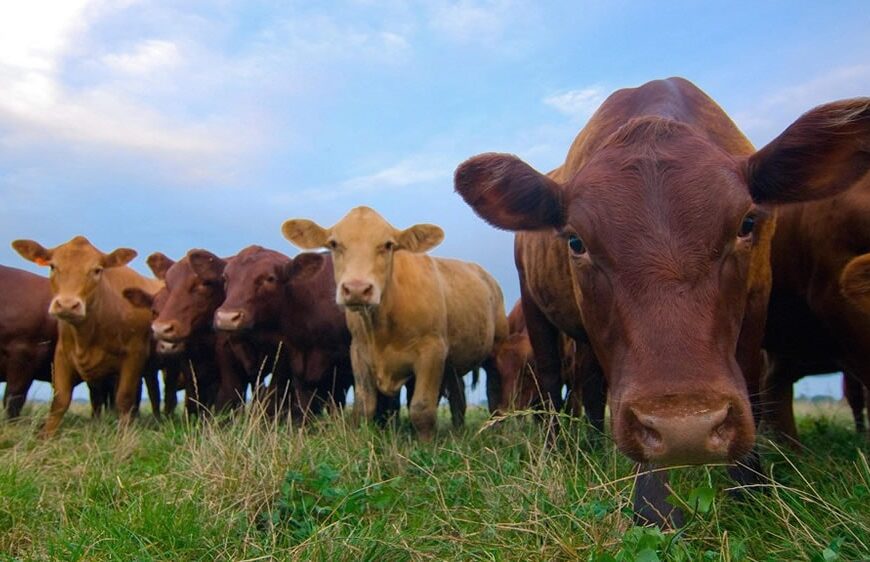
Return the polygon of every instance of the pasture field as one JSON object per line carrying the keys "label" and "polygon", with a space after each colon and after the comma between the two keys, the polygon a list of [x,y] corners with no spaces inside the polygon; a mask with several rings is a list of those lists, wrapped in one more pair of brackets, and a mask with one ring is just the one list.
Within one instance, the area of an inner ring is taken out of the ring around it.
{"label": "pasture field", "polygon": [[806,449],[784,452],[762,437],[764,466],[774,480],[762,490],[735,499],[727,490],[735,485],[719,466],[673,470],[675,496],[687,505],[687,526],[676,534],[631,525],[631,464],[607,442],[590,451],[582,422],[567,422],[554,447],[550,447],[542,425],[522,413],[493,426],[482,407],[470,408],[466,429],[452,432],[442,411],[437,439],[429,445],[414,441],[407,419],[389,430],[353,427],[348,414],[322,418],[301,430],[272,422],[252,412],[237,420],[190,421],[183,417],[158,424],[147,414],[121,434],[110,416],[91,421],[87,405],[74,406],[54,440],[39,443],[33,435],[46,406],[29,407],[22,422],[0,424],[0,560],[581,560],[588,561],[721,560],[870,560],[870,471],[867,442],[855,433],[843,405],[801,405],[799,423]]}

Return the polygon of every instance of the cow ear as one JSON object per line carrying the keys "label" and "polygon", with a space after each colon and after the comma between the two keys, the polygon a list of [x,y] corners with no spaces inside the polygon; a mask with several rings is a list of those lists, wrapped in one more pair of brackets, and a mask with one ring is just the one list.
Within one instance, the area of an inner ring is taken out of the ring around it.
{"label": "cow ear", "polygon": [[157,279],[164,280],[167,272],[175,262],[164,254],[160,252],[154,252],[147,258],[146,262],[149,267]]}
{"label": "cow ear", "polygon": [[397,249],[410,251],[416,253],[422,253],[426,252],[440,244],[444,238],[444,232],[440,227],[430,224],[418,224],[401,231],[397,235]]}
{"label": "cow ear", "polygon": [[145,308],[149,309],[152,307],[154,299],[152,295],[139,288],[125,288],[122,293],[125,299],[135,307],[140,308]]}
{"label": "cow ear", "polygon": [[217,281],[222,278],[227,262],[209,251],[201,249],[193,249],[188,252],[187,256],[192,269],[197,276],[206,281]]}
{"label": "cow ear", "polygon": [[137,252],[135,250],[127,248],[119,248],[108,254],[104,255],[101,261],[103,267],[108,268],[123,266],[127,264],[137,256]]}
{"label": "cow ear", "polygon": [[326,247],[329,235],[329,230],[323,228],[312,221],[305,219],[291,219],[284,222],[282,226],[282,232],[285,238],[295,245],[302,249],[311,250]]}
{"label": "cow ear", "polygon": [[45,248],[37,242],[30,240],[19,239],[12,242],[12,247],[24,258],[39,265],[44,266],[49,265],[53,252]]}
{"label": "cow ear", "polygon": [[322,270],[326,261],[324,254],[320,253],[309,252],[300,254],[293,258],[290,263],[285,266],[286,276],[288,280],[306,280],[315,275]]}
{"label": "cow ear", "polygon": [[536,170],[515,156],[507,154],[488,153],[476,156],[466,161],[457,168],[454,179],[455,189],[475,212],[493,226],[508,230],[537,230],[564,226],[563,190],[557,182]]}
{"label": "cow ear", "polygon": [[870,253],[866,253],[851,260],[842,271],[840,278],[840,290],[845,297],[858,305],[861,309],[870,314]]}
{"label": "cow ear", "polygon": [[757,203],[779,204],[814,200],[834,195],[867,178],[870,167],[870,98],[857,98],[822,105],[804,114],[776,138],[748,159],[746,171],[750,194]]}

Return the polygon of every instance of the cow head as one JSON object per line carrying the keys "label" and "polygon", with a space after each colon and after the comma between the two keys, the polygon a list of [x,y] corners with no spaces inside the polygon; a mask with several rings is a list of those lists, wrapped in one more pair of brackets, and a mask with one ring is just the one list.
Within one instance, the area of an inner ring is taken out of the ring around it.
{"label": "cow head", "polygon": [[226,295],[224,302],[214,313],[214,325],[217,329],[227,331],[240,331],[249,330],[255,327],[276,328],[280,323],[280,302],[283,297],[284,286],[290,259],[283,254],[257,246],[248,246],[230,260],[222,260],[211,254],[202,251],[190,255],[192,265],[201,276],[207,274],[223,279]]}
{"label": "cow head", "polygon": [[[156,320],[168,297],[168,292],[164,286],[153,296],[149,293],[139,288],[125,288],[122,293],[125,299],[132,305],[136,307],[150,310],[152,314],[152,319]],[[183,341],[171,341],[154,338],[155,350],[162,355],[175,355],[181,353],[186,349]]]}
{"label": "cow head", "polygon": [[508,154],[483,154],[464,162],[455,173],[455,189],[480,216],[496,227],[512,230],[555,230],[562,239],[571,272],[577,306],[608,381],[616,444],[633,459],[667,464],[740,458],[754,443],[754,427],[744,379],[734,356],[750,290],[770,282],[768,267],[774,205],[822,198],[839,192],[866,177],[870,161],[870,101],[865,99],[828,104],[807,113],[763,149],[748,157],[734,157],[693,127],[660,118],[644,117],[628,120],[594,150],[570,178],[561,184]]}
{"label": "cow head", "polygon": [[165,288],[161,291],[163,295],[153,308],[155,315],[152,325],[152,331],[156,339],[164,345],[158,344],[158,350],[176,352],[180,350],[179,346],[170,344],[183,344],[191,335],[211,331],[214,312],[224,299],[224,289],[222,275],[210,274],[206,266],[204,276],[198,274],[192,264],[191,255],[211,254],[203,250],[191,250],[187,256],[176,262],[159,252],[149,256],[147,263],[156,277],[165,282]]}
{"label": "cow head", "polygon": [[494,390],[493,403],[489,406],[494,413],[503,413],[511,410],[528,408],[533,402],[537,391],[532,370],[533,360],[533,353],[527,332],[510,334],[506,339],[497,343],[493,350],[493,359],[499,379],[497,386]]}
{"label": "cow head", "polygon": [[97,249],[84,236],[77,236],[68,242],[53,249],[47,249],[35,241],[29,240],[17,240],[12,243],[13,248],[23,257],[33,262],[50,268],[49,276],[53,297],[49,307],[50,314],[58,319],[74,324],[78,324],[84,321],[102,282],[104,270],[125,265],[137,255],[135,250],[124,248],[117,249],[107,255]]}
{"label": "cow head", "polygon": [[443,231],[435,225],[419,224],[403,230],[396,229],[369,207],[356,207],[331,228],[326,229],[309,220],[301,219],[287,220],[282,227],[282,232],[289,241],[303,249],[328,248],[332,254],[336,286],[336,303],[353,309],[378,306],[391,277],[394,251],[425,252],[438,245],[443,238]]}

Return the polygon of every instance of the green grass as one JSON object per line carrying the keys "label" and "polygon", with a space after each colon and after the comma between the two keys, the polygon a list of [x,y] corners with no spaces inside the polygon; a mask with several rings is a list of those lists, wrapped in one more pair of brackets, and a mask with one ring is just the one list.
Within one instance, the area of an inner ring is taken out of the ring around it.
{"label": "green grass", "polygon": [[239,419],[202,422],[181,419],[157,424],[147,415],[121,434],[110,417],[92,422],[83,406],[68,414],[56,439],[42,443],[33,437],[44,410],[34,410],[19,423],[0,425],[0,560],[248,560],[252,559],[347,560],[857,560],[870,558],[870,472],[867,440],[855,434],[842,406],[804,406],[799,419],[805,450],[780,450],[762,438],[765,468],[775,481],[764,490],[735,500],[726,490],[735,485],[720,466],[673,470],[674,495],[691,507],[688,526],[675,534],[631,525],[632,465],[607,443],[590,450],[582,423],[567,423],[555,447],[549,447],[542,428],[530,416],[517,416],[492,426],[481,408],[472,408],[465,430],[452,432],[443,418],[434,444],[416,443],[405,420],[398,429],[355,428],[346,415],[320,419],[301,431],[251,413]]}

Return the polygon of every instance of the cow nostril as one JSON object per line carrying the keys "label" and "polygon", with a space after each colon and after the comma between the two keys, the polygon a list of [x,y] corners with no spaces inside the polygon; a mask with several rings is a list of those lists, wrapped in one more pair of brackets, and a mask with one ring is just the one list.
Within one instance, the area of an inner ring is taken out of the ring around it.
{"label": "cow nostril", "polygon": [[243,315],[242,312],[238,311],[238,312],[233,313],[230,319],[233,322],[237,322],[241,320]]}
{"label": "cow nostril", "polygon": [[342,295],[344,296],[348,296],[350,295],[350,291],[348,287],[344,284],[342,284],[341,287]]}
{"label": "cow nostril", "polygon": [[372,296],[373,290],[373,286],[370,284],[365,287],[365,288],[362,293],[363,296],[368,298]]}

